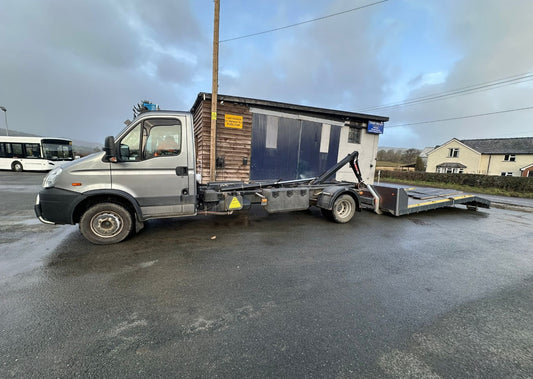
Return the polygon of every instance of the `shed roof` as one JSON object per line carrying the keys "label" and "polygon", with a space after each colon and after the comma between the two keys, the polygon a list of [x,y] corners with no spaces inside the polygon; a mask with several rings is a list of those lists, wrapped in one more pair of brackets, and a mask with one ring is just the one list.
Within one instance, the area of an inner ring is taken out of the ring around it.
{"label": "shed roof", "polygon": [[[273,101],[217,94],[217,100],[236,103],[275,111],[306,115],[315,117],[338,120],[339,121],[355,121],[368,120],[382,122],[389,121],[388,117],[344,111],[298,105]],[[192,114],[199,105],[202,100],[211,100],[211,93],[208,93],[200,92],[191,110]]]}
{"label": "shed roof", "polygon": [[482,154],[533,154],[533,137],[524,137],[522,138],[514,138],[492,139],[481,139],[459,140],[464,144]]}

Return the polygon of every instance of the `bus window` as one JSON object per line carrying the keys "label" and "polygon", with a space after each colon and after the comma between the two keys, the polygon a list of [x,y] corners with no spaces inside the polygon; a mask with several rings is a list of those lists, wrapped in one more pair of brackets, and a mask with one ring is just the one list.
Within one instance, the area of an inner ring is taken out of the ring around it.
{"label": "bus window", "polygon": [[4,158],[7,157],[6,147],[4,143],[0,143],[0,157]]}
{"label": "bus window", "polygon": [[24,157],[29,158],[40,158],[40,144],[28,143],[26,145],[25,143],[26,156]]}
{"label": "bus window", "polygon": [[24,156],[23,153],[22,144],[20,143],[12,143],[11,146],[12,153],[12,157],[21,158]]}

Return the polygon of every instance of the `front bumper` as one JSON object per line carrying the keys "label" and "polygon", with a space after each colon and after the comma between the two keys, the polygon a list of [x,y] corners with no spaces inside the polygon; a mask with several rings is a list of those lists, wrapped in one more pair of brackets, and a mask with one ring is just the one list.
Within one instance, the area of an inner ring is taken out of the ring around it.
{"label": "front bumper", "polygon": [[36,198],[36,202],[34,206],[34,210],[36,215],[41,222],[48,224],[74,224],[73,216],[76,205],[80,203],[85,197],[83,194],[56,188],[48,188],[40,191]]}

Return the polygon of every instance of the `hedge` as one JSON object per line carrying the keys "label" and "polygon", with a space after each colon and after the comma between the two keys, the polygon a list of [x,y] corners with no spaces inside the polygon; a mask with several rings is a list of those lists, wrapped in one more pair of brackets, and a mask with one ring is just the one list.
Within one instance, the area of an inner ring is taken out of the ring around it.
{"label": "hedge", "polygon": [[[396,171],[380,170],[380,180],[385,180],[388,178],[410,181],[420,181],[432,183],[446,183],[462,185],[480,188],[495,188],[522,193],[533,193],[533,178],[529,177],[495,176],[472,174],[431,173],[416,171]],[[378,170],[376,170],[376,181],[378,174]]]}

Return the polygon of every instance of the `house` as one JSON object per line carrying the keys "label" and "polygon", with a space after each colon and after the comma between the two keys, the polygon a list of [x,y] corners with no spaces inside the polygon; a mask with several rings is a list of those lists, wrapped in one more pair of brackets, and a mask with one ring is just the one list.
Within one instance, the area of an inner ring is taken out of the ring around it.
{"label": "house", "polygon": [[464,173],[509,176],[533,176],[530,172],[533,171],[533,137],[526,137],[522,138],[480,139],[459,140],[455,138],[437,147],[428,153],[426,172],[449,173]]}
{"label": "house", "polygon": [[[244,181],[268,179],[295,179],[316,177],[355,150],[359,151],[359,161],[364,180],[369,183],[373,183],[379,134],[383,132],[384,122],[388,121],[388,117],[371,115],[240,97],[219,94],[217,98],[216,131],[216,181]],[[194,119],[194,129],[197,158],[197,171],[201,176],[202,183],[208,182],[210,174],[211,93],[200,93],[191,109]],[[336,174],[336,179],[354,181],[355,177],[349,166],[345,167]]]}
{"label": "house", "polygon": [[424,169],[427,167],[428,154],[433,150],[434,150],[434,147],[426,147],[420,152],[419,157],[423,165]]}
{"label": "house", "polygon": [[533,163],[531,164],[530,164],[521,168],[520,167],[521,174],[522,172],[521,176],[526,177],[533,177]]}

